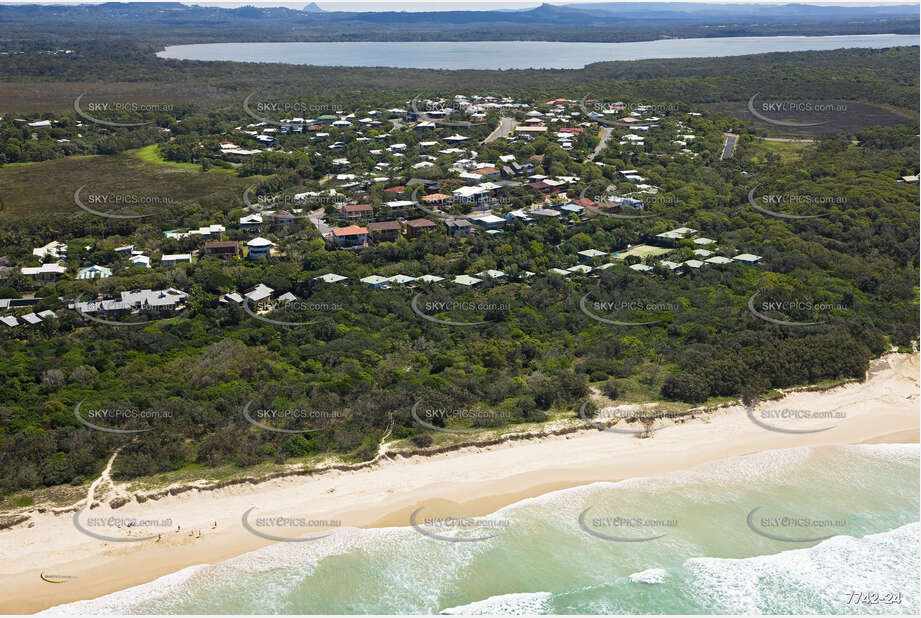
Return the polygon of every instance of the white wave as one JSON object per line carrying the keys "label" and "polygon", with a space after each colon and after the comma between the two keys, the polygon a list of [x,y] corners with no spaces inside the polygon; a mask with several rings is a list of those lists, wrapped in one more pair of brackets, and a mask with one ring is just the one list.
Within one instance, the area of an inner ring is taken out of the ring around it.
{"label": "white wave", "polygon": [[921,455],[921,445],[914,443],[909,443],[903,444],[899,443],[893,444],[880,443],[878,444],[866,444],[856,445],[852,447],[863,455],[873,457],[888,462],[911,464],[917,464]]}
{"label": "white wave", "polygon": [[[741,559],[695,558],[687,560],[684,565],[694,579],[692,593],[703,607],[719,613],[759,614],[764,613],[793,613],[838,614],[879,612],[918,614],[917,583],[920,575],[918,547],[921,529],[921,522],[914,522],[886,532],[863,537],[837,536],[809,548],[788,550],[775,554]],[[853,592],[878,593],[881,597],[888,593],[902,593],[902,604],[864,606],[847,603]]]}
{"label": "white wave", "polygon": [[550,601],[552,594],[548,592],[537,592],[535,593],[515,593],[495,596],[479,601],[456,607],[443,609],[439,613],[445,615],[537,615],[551,613]]}
{"label": "white wave", "polygon": [[151,582],[133,587],[95,599],[81,601],[55,606],[37,613],[41,615],[83,615],[106,614],[123,614],[130,613],[130,609],[137,601],[162,598],[173,594],[185,584],[192,576],[210,566],[206,564],[200,564],[163,576]]}
{"label": "white wave", "polygon": [[666,570],[661,568],[652,568],[629,575],[629,580],[633,582],[651,584],[659,584],[665,581],[668,574]]}

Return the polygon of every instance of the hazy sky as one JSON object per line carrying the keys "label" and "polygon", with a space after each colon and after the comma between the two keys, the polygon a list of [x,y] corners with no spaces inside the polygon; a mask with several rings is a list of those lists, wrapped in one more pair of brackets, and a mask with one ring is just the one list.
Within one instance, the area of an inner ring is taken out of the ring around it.
{"label": "hazy sky", "polygon": [[[358,2],[342,2],[317,0],[317,5],[324,10],[335,11],[422,11],[457,10],[523,9],[539,6],[541,1],[476,0],[467,2],[452,0],[445,1],[439,0],[418,1],[394,0],[365,0]],[[248,5],[261,6],[283,6],[295,9],[300,9],[309,4],[310,0],[297,2],[245,1],[174,0],[186,4],[209,5],[227,7],[235,7]],[[917,4],[912,2],[875,2],[864,0],[798,0],[804,4],[814,4],[863,6],[887,4]],[[110,0],[0,0],[0,4],[95,4]],[[701,2],[727,4],[789,4],[797,0],[676,0],[686,2]],[[548,4],[562,5],[573,3],[615,2],[618,0],[573,0],[573,2],[559,1],[552,1]],[[622,0],[633,2],[644,0]],[[652,1],[668,1],[666,0],[648,0]]]}

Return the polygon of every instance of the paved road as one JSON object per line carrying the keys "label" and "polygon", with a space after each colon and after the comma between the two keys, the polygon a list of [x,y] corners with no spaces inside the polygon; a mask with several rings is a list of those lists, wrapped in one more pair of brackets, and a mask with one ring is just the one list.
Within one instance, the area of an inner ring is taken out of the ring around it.
{"label": "paved road", "polygon": [[601,128],[599,142],[592,154],[587,157],[586,161],[593,161],[605,148],[610,137],[611,137],[613,129],[607,126]]}
{"label": "paved road", "polygon": [[500,122],[496,129],[487,137],[483,141],[484,144],[493,142],[498,139],[507,137],[514,129],[517,123],[514,119],[507,117],[501,117]]}
{"label": "paved road", "polygon": [[334,228],[326,224],[324,220],[325,214],[325,209],[321,208],[310,213],[308,217],[311,222],[316,226],[321,236],[324,236]]}
{"label": "paved road", "polygon": [[732,158],[738,137],[738,135],[729,133],[725,133],[726,140],[723,151],[721,156],[721,160]]}

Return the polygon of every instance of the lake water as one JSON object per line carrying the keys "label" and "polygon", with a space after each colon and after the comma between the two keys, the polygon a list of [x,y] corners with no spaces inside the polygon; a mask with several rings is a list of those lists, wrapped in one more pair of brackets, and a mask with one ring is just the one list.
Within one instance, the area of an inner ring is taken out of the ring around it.
{"label": "lake water", "polygon": [[763,53],[838,49],[843,48],[878,48],[919,45],[919,35],[863,35],[809,37],[795,36],[676,39],[637,42],[607,43],[520,41],[436,42],[279,42],[219,43],[170,46],[157,54],[161,58],[191,60],[278,63],[305,65],[366,67],[373,66],[430,69],[515,69],[541,68],[576,69],[595,62],[664,58],[720,57]]}

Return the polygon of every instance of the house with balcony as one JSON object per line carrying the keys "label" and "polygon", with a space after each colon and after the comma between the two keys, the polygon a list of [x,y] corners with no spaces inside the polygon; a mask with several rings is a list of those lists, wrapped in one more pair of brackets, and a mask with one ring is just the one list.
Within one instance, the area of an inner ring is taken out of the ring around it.
{"label": "house with balcony", "polygon": [[271,255],[271,250],[274,245],[271,241],[261,237],[257,237],[247,242],[247,259],[252,260],[258,259],[263,257],[267,258]]}
{"label": "house with balcony", "polygon": [[353,249],[363,248],[367,246],[368,232],[367,228],[354,225],[350,225],[342,228],[336,228],[331,231],[329,236],[337,246],[342,248]]}

